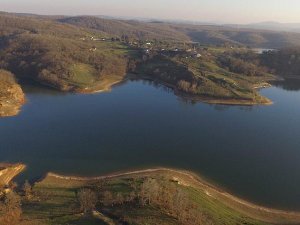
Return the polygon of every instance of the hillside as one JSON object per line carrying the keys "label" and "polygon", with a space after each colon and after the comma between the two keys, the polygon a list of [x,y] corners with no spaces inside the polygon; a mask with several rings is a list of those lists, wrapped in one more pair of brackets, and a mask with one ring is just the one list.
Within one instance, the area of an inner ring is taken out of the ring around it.
{"label": "hillside", "polygon": [[243,25],[237,25],[231,24],[227,25],[227,26],[239,28],[255,29],[266,30],[277,31],[293,32],[300,33],[300,23],[284,23],[269,21],[265,22],[255,23]]}
{"label": "hillside", "polygon": [[17,115],[25,101],[25,97],[23,92],[21,88],[17,82],[16,81],[14,75],[9,72],[4,70],[0,70],[0,117],[12,116]]}
{"label": "hillside", "polygon": [[98,17],[66,17],[68,18],[59,19],[58,21],[65,24],[71,24],[77,26],[91,29],[107,33],[107,34],[121,37],[122,35],[126,35],[132,38],[146,40],[150,40],[157,39],[167,41],[188,41],[190,38],[183,33],[179,31],[177,31],[167,24],[161,23],[145,23],[133,20],[131,21],[118,20],[97,18]]}
{"label": "hillside", "polygon": [[265,31],[250,29],[240,29],[228,28],[221,26],[203,26],[195,27],[186,26],[176,28],[183,31],[194,41],[206,44],[220,44],[243,45],[252,47],[271,48],[276,49],[289,46],[300,45],[300,33],[290,33],[269,31]]}
{"label": "hillside", "polygon": [[[86,92],[90,91],[97,86],[97,90],[101,89],[101,81],[107,77],[113,82],[121,79],[126,74],[128,59],[131,56],[126,47],[119,42],[109,43],[109,44],[91,41],[94,34],[92,32],[71,26],[57,23],[50,20],[7,15],[2,15],[0,18],[0,67],[10,71],[20,78],[29,78],[45,85],[50,86],[65,91],[73,91]],[[103,34],[98,33],[99,36]]]}
{"label": "hillside", "polygon": [[105,32],[112,35],[120,35],[125,34],[133,38],[140,39],[154,39],[180,41],[190,41],[199,42],[205,45],[220,45],[224,44],[239,45],[244,45],[253,47],[274,48],[279,48],[296,45],[300,45],[300,35],[299,33],[272,31],[247,28],[236,28],[228,26],[200,25],[181,24],[162,22],[148,22],[134,21],[120,20],[106,19],[94,17],[65,17],[67,18],[58,19],[59,22],[75,25],[79,27],[83,27]]}

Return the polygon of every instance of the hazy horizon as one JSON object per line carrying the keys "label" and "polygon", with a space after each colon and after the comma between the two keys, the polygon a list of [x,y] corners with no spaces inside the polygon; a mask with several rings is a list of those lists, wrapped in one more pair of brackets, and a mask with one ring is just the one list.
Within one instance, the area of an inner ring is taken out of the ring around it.
{"label": "hazy horizon", "polygon": [[139,18],[145,18],[163,20],[185,20],[201,22],[245,24],[270,21],[285,23],[300,23],[300,16],[299,11],[300,5],[300,1],[296,0],[288,0],[284,1],[278,0],[263,0],[265,1],[254,0],[250,2],[246,2],[237,0],[223,0],[222,2],[215,0],[191,0],[187,3],[183,1],[175,0],[154,0],[150,1],[142,0],[138,1],[134,0],[112,0],[108,2],[93,0],[86,1],[82,0],[65,1],[53,0],[2,0],[0,4],[0,10],[3,11],[21,13],[29,13],[47,15],[68,15],[72,16],[79,15],[99,15],[116,17]]}

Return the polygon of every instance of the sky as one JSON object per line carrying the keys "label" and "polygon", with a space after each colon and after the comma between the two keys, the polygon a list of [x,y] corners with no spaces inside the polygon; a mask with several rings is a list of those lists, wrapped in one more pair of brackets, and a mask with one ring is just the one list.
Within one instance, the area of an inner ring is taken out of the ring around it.
{"label": "sky", "polygon": [[247,23],[252,23],[266,21],[272,21],[288,23],[300,23],[300,0],[0,0],[0,11],[29,13],[53,15],[102,15],[118,17],[141,18],[164,19],[189,20],[203,22],[230,23],[240,24]]}

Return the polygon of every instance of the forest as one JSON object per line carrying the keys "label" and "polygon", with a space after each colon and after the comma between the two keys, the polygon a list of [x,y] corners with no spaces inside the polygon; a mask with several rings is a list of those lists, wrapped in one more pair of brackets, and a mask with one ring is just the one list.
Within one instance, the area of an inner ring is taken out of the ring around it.
{"label": "forest", "polygon": [[10,16],[3,16],[0,18],[1,36],[0,67],[8,70],[15,74],[18,78],[29,78],[39,82],[58,89],[67,91],[76,89],[80,90],[92,86],[104,76],[108,76],[112,75],[121,77],[125,75],[127,68],[127,63],[130,53],[127,54],[127,48],[120,43],[102,44],[104,43],[96,43],[90,40],[85,42],[80,38],[85,38],[90,39],[94,34],[66,25],[59,24],[48,20],[28,18],[22,18]]}
{"label": "forest", "polygon": [[262,64],[266,66],[272,70],[275,73],[281,76],[288,78],[296,78],[300,76],[300,48],[298,47],[295,47],[291,48],[287,48],[281,49],[278,51],[272,51],[264,52],[264,53],[261,58]]}

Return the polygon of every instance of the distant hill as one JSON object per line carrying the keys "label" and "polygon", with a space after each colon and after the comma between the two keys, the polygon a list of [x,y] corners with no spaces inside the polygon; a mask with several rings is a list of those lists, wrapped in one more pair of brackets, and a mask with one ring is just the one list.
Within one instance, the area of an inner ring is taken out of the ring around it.
{"label": "distant hill", "polygon": [[139,39],[162,39],[167,40],[188,41],[189,37],[180,31],[175,30],[169,25],[164,23],[160,23],[152,22],[154,23],[145,22],[141,22],[133,20],[123,20],[107,19],[88,16],[82,16],[78,17],[68,17],[57,20],[62,23],[72,24],[73,25],[83,27],[100,31],[107,33],[111,35],[118,35],[116,36],[127,35]]}
{"label": "distant hill", "polygon": [[256,29],[242,29],[234,28],[223,26],[218,26],[188,25],[179,25],[175,27],[184,33],[189,36],[193,40],[205,44],[225,44],[223,43],[243,45],[252,47],[273,48],[279,48],[296,45],[300,46],[300,34],[296,33],[277,32],[271,31],[265,31]]}
{"label": "distant hill", "polygon": [[230,25],[228,26],[239,28],[257,29],[266,30],[276,31],[295,32],[300,33],[300,23],[283,23],[275,22],[269,21],[271,22],[251,23],[253,24],[243,25]]}
{"label": "distant hill", "polygon": [[282,32],[267,30],[262,30],[263,26],[261,24],[261,28],[252,29],[246,26],[239,27],[236,25],[226,25],[222,26],[214,25],[199,25],[176,23],[157,21],[150,22],[131,20],[126,20],[106,19],[97,17],[85,16],[81,16],[77,17],[67,17],[58,19],[57,22],[70,24],[81,27],[92,29],[110,34],[111,35],[120,35],[125,34],[134,38],[141,39],[175,40],[176,41],[190,41],[199,42],[202,44],[221,44],[244,45],[252,47],[273,48],[279,48],[296,45],[300,46],[300,33]]}
{"label": "distant hill", "polygon": [[132,20],[127,20],[123,18],[115,19],[111,17],[99,16],[80,16],[70,17],[58,15],[54,16],[41,15],[18,13],[12,13],[0,12],[0,15],[13,17],[39,19],[49,21],[57,22],[61,24],[67,24],[104,33],[109,36],[117,36],[126,35],[136,39],[147,40],[182,41],[187,41],[199,42],[205,45],[220,45],[224,44],[235,45],[241,45],[258,48],[280,48],[294,46],[300,46],[300,24],[296,23],[288,23],[266,22],[244,25],[229,24],[221,25],[194,23],[186,21],[178,21],[142,20],[138,19]]}

